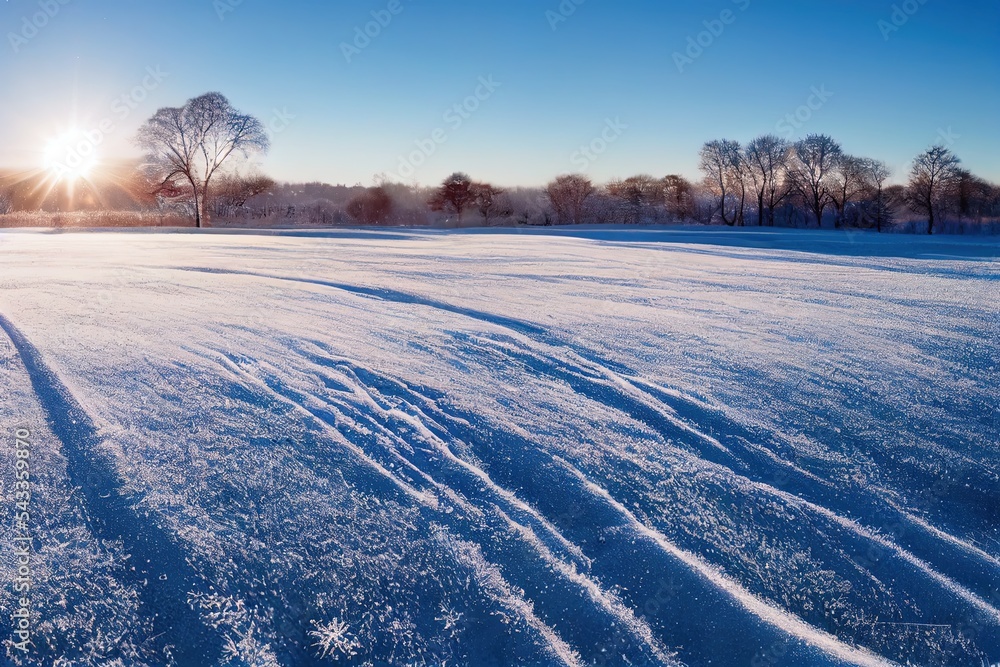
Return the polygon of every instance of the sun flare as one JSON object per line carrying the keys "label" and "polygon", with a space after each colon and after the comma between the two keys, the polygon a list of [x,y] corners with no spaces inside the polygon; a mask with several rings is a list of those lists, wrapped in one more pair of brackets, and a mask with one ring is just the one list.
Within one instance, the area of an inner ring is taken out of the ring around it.
{"label": "sun flare", "polygon": [[43,168],[57,181],[64,181],[73,182],[88,178],[99,163],[96,143],[85,132],[74,128],[52,138],[47,144],[43,154]]}

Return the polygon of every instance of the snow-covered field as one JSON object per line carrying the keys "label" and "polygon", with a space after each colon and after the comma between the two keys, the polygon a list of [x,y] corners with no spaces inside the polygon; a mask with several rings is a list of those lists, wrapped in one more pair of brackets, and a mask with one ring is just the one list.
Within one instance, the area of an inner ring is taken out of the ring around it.
{"label": "snow-covered field", "polygon": [[26,659],[8,638],[6,658],[25,665],[505,665],[673,664],[762,667],[785,665],[979,665],[1000,660],[1000,462],[1000,270],[997,241],[771,230],[579,230],[557,232],[349,232],[294,234],[0,233],[0,372],[3,516],[0,606],[6,624],[17,606],[14,501],[16,431],[30,431],[33,647]]}

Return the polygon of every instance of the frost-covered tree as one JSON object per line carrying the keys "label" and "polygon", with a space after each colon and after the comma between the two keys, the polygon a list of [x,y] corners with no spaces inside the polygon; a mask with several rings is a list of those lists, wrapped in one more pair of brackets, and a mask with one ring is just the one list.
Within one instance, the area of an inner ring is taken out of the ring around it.
{"label": "frost-covered tree", "polygon": [[429,202],[431,210],[448,212],[456,214],[461,222],[465,211],[475,203],[475,195],[473,191],[473,182],[467,174],[460,172],[456,172],[445,179],[432,196]]}
{"label": "frost-covered tree", "polygon": [[661,182],[663,203],[667,214],[673,220],[682,221],[694,217],[696,203],[694,185],[681,175],[667,175]]}
{"label": "frost-covered tree", "polygon": [[563,224],[580,224],[585,216],[587,203],[596,190],[590,179],[585,176],[577,174],[559,176],[547,185],[546,194],[559,222]]}
{"label": "frost-covered tree", "polygon": [[215,193],[213,199],[217,205],[226,208],[240,208],[246,205],[249,200],[269,192],[275,187],[276,183],[273,179],[263,174],[253,173],[244,175],[236,173],[221,175],[214,189]]}
{"label": "frost-covered tree", "polygon": [[382,185],[365,190],[350,200],[346,207],[346,212],[354,219],[364,225],[375,225],[384,224],[393,213],[394,203],[386,187]]}
{"label": "frost-covered tree", "polygon": [[747,174],[757,200],[758,225],[764,225],[765,218],[773,227],[775,210],[788,195],[787,181],[786,177],[791,149],[790,144],[785,140],[774,135],[763,135],[752,140],[743,151]]}
{"label": "frost-covered tree", "polygon": [[834,185],[831,180],[843,154],[841,147],[837,142],[827,135],[813,134],[798,142],[794,146],[789,174],[793,184],[807,208],[816,220],[818,226],[822,226],[824,212],[833,201],[832,197]]}
{"label": "frost-covered tree", "polygon": [[633,224],[641,222],[663,202],[663,191],[661,182],[649,175],[638,175],[621,180],[614,180],[607,185],[608,194],[618,202],[624,213],[624,219]]}
{"label": "frost-covered tree", "polygon": [[189,100],[181,107],[159,109],[139,130],[136,141],[146,153],[145,170],[163,187],[186,187],[194,205],[196,227],[208,222],[208,203],[212,180],[234,155],[248,156],[253,153],[266,151],[269,147],[269,139],[262,123],[254,116],[238,112],[221,93],[211,92]]}
{"label": "frost-covered tree", "polygon": [[884,226],[891,223],[893,207],[891,198],[887,196],[886,187],[886,182],[892,175],[892,169],[883,161],[869,158],[863,161],[862,168],[869,189],[870,217],[874,218],[876,229],[880,234]]}
{"label": "frost-covered tree", "polygon": [[514,212],[504,196],[507,190],[487,183],[473,183],[471,190],[473,197],[474,205],[484,220],[484,225],[489,226],[492,218],[502,218],[511,216]]}
{"label": "frost-covered tree", "polygon": [[949,198],[953,193],[959,179],[959,168],[960,160],[946,147],[939,145],[927,150],[916,158],[911,169],[908,189],[911,207],[917,212],[928,216],[928,234],[933,234],[935,222],[947,208]]}
{"label": "frost-covered tree", "polygon": [[985,216],[996,215],[996,209],[991,205],[995,195],[995,188],[988,182],[965,169],[958,169],[955,187],[955,207],[960,218],[981,221]]}
{"label": "frost-covered tree", "polygon": [[740,143],[732,140],[716,140],[705,143],[700,153],[700,168],[705,175],[705,184],[716,197],[718,202],[717,209],[723,222],[728,226],[743,225],[747,192],[746,165]]}
{"label": "frost-covered tree", "polygon": [[830,200],[834,207],[836,213],[835,226],[840,227],[845,224],[848,212],[852,205],[859,202],[869,189],[868,174],[865,165],[865,159],[842,153],[830,177]]}

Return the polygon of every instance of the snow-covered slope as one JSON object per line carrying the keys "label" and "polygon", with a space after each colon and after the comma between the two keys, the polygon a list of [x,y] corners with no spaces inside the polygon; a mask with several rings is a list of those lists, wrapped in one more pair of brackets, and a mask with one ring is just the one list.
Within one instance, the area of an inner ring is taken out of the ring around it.
{"label": "snow-covered slope", "polygon": [[[26,658],[8,641],[5,654],[17,664],[130,665],[241,665],[402,664],[973,665],[1000,660],[1000,476],[997,370],[1000,363],[1000,272],[995,241],[764,231],[578,229],[534,232],[346,232],[299,234],[8,233],[0,235],[0,377],[5,509],[14,503],[14,433],[31,431],[34,651]],[[5,512],[1,602],[6,623],[14,607],[13,513]]]}

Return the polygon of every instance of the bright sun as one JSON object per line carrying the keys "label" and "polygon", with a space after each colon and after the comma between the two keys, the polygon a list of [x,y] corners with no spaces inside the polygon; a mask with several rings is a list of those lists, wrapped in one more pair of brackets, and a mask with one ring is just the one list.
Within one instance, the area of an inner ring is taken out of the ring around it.
{"label": "bright sun", "polygon": [[52,138],[47,145],[44,153],[43,166],[55,180],[72,182],[88,178],[99,161],[96,144],[86,133],[78,129],[72,129]]}

